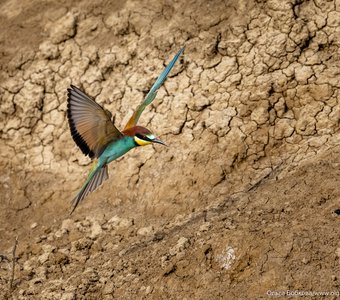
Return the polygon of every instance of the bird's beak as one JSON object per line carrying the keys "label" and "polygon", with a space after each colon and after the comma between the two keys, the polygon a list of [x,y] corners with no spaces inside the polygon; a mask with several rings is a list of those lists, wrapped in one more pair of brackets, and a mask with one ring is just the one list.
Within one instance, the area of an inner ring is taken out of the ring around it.
{"label": "bird's beak", "polygon": [[152,140],[153,143],[157,143],[165,146],[169,146],[168,145],[164,143],[164,142],[157,138],[156,138]]}

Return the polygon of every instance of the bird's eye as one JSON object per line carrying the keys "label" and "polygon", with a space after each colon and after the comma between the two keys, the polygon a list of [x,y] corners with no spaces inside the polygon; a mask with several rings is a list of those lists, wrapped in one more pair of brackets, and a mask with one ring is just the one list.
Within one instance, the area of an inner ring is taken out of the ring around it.
{"label": "bird's eye", "polygon": [[152,142],[152,141],[154,138],[154,136],[153,135],[147,136],[149,135],[143,135],[138,133],[137,132],[136,137],[145,141]]}
{"label": "bird's eye", "polygon": [[144,139],[146,138],[142,135],[138,133],[137,132],[136,137],[138,137],[140,139]]}
{"label": "bird's eye", "polygon": [[148,136],[138,133],[136,133],[134,139],[135,142],[140,146],[144,146],[152,143],[152,141]]}

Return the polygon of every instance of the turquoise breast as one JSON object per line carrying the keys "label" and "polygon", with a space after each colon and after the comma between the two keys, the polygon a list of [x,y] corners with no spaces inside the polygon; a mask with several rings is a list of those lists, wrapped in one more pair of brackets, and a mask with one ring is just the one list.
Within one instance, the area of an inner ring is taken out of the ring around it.
{"label": "turquoise breast", "polygon": [[99,159],[104,161],[107,163],[109,163],[114,160],[125,154],[127,152],[133,148],[136,147],[133,137],[128,136],[124,136],[123,138],[110,143],[105,149]]}

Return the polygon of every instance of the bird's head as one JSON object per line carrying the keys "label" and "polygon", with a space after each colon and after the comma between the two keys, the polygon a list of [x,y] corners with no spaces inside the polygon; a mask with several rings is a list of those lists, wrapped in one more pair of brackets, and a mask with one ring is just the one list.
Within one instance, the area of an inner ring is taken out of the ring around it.
{"label": "bird's head", "polygon": [[152,134],[147,128],[140,126],[134,126],[123,131],[123,134],[133,137],[134,140],[137,146],[143,146],[155,143],[161,144],[166,146],[166,144]]}

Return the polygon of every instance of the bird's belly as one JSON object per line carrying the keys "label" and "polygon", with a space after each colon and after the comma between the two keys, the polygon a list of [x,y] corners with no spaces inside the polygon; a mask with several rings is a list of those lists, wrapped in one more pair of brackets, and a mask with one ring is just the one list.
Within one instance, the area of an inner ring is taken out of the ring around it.
{"label": "bird's belly", "polygon": [[122,139],[109,144],[104,151],[100,157],[100,159],[103,159],[107,164],[123,155],[134,147],[134,144],[127,140]]}

